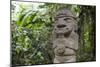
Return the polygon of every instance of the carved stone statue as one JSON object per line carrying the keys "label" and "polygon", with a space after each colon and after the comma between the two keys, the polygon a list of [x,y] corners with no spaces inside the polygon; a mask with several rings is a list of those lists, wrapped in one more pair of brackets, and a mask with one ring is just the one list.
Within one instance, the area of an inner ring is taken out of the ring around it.
{"label": "carved stone statue", "polygon": [[74,14],[69,10],[64,8],[60,9],[59,9],[57,13],[56,13],[54,26],[53,35],[53,47],[55,56],[54,61],[54,63],[58,63],[71,62],[76,62],[76,52],[78,48],[78,34],[76,33],[77,29],[77,24],[75,18],[76,18]]}

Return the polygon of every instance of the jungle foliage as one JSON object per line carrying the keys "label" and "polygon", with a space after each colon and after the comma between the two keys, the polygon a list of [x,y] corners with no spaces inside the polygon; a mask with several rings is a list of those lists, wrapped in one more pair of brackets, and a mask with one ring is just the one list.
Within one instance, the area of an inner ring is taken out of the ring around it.
{"label": "jungle foliage", "polygon": [[[96,16],[95,14],[96,6],[80,5],[61,4],[51,3],[38,3],[41,4],[37,7],[33,4],[32,3],[29,5],[23,3],[23,4],[18,2],[17,5],[14,3],[10,4],[12,5],[11,8],[11,61],[12,65],[25,65],[48,64],[52,64],[53,62],[54,55],[52,47],[52,32],[53,28],[54,18],[56,12],[59,8],[64,7],[71,10],[72,11],[76,14],[78,27],[78,31],[77,31],[79,35],[79,50],[77,52],[77,62],[91,61],[95,61],[96,60],[95,55],[95,30]],[[15,11],[18,10],[17,12]],[[20,8],[17,8],[18,7]]]}

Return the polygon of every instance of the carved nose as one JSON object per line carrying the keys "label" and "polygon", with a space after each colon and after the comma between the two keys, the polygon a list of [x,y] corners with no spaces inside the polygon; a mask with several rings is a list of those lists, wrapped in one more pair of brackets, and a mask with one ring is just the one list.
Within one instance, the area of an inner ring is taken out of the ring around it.
{"label": "carved nose", "polygon": [[57,25],[57,28],[63,28],[67,26],[63,24],[61,25]]}

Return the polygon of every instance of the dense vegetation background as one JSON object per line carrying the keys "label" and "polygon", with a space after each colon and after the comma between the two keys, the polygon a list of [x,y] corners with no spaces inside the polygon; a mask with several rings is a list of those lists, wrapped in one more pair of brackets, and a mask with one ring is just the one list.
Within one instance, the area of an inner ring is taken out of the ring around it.
{"label": "dense vegetation background", "polygon": [[79,50],[77,52],[77,62],[92,61],[94,61],[96,59],[95,56],[95,25],[96,21],[95,19],[96,17],[95,12],[96,8],[95,6],[75,5],[64,4],[46,3],[36,3],[18,2],[12,2],[11,7],[11,61],[12,65],[26,65],[43,64],[49,64],[53,63],[54,54],[53,53],[52,44],[51,39],[52,41],[52,32],[53,28],[54,18],[56,12],[59,8],[64,7],[71,10],[72,11],[76,14],[78,27],[78,31],[77,31],[79,35]]}

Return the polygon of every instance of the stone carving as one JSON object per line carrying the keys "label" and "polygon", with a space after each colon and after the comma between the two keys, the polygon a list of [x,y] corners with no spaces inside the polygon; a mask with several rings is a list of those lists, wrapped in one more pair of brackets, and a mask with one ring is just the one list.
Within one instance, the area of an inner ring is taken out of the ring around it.
{"label": "stone carving", "polygon": [[64,8],[60,9],[59,9],[55,17],[54,27],[53,34],[53,47],[55,56],[54,61],[54,63],[58,63],[71,62],[76,62],[76,52],[78,48],[78,34],[76,33],[77,29],[77,24],[75,18],[76,18],[74,14],[69,10]]}

